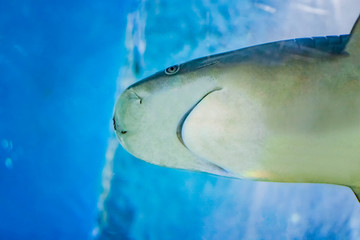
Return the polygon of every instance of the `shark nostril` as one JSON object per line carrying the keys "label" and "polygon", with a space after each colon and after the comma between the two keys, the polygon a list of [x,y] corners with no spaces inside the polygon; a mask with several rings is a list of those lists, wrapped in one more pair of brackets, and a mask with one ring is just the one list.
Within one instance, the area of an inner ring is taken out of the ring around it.
{"label": "shark nostril", "polygon": [[124,130],[120,132],[122,133],[120,134],[126,134],[128,132]]}

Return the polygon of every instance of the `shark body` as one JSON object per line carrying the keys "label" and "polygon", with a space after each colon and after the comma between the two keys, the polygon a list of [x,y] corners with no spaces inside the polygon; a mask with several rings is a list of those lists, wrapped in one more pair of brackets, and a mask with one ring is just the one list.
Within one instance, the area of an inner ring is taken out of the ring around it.
{"label": "shark body", "polygon": [[128,87],[119,98],[115,106],[114,117],[114,128],[122,146],[133,155],[148,162],[163,166],[205,172],[230,177],[279,182],[327,183],[350,186],[359,200],[360,192],[360,26],[358,19],[349,35],[296,39],[269,43],[198,59],[170,67]]}

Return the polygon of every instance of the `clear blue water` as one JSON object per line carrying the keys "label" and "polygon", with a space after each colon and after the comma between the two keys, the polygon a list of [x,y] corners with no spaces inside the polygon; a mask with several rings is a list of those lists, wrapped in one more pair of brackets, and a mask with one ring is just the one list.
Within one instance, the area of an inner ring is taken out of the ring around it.
{"label": "clear blue water", "polygon": [[109,134],[109,125],[112,114],[116,79],[121,62],[120,56],[124,52],[123,47],[124,27],[126,19],[125,4],[119,1],[45,1],[0,1],[0,8],[0,239],[91,239],[92,229],[97,225],[97,200],[102,190],[101,183],[101,176]]}
{"label": "clear blue water", "polygon": [[145,1],[20,1],[0,2],[0,239],[259,239],[360,239],[360,207],[349,189],[336,186],[297,184],[259,183],[224,178],[153,166],[132,157],[119,146],[111,130],[112,111],[115,98],[126,86],[166,66],[209,54],[235,49],[259,43],[297,37],[348,33],[360,10],[360,5],[356,0],[336,1],[297,0],[284,2],[280,0],[200,1],[161,0]]}

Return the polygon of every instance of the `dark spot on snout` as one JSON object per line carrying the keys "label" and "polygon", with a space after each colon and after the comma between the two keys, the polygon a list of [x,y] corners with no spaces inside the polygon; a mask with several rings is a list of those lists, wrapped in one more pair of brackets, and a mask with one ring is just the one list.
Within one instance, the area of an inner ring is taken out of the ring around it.
{"label": "dark spot on snout", "polygon": [[120,132],[122,133],[120,134],[126,134],[128,132],[124,130]]}
{"label": "dark spot on snout", "polygon": [[117,129],[116,128],[116,124],[115,115],[112,120],[113,120],[113,125],[115,132]]}

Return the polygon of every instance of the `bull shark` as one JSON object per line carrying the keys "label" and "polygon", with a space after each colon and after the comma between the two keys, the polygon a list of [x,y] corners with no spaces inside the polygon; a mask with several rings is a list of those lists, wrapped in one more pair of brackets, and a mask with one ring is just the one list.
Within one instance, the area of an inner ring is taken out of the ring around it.
{"label": "bull shark", "polygon": [[130,86],[122,93],[115,104],[113,122],[116,134],[122,146],[135,157],[160,166],[204,172],[228,177],[275,182],[310,183],[321,183],[341,185],[350,187],[360,202],[360,25],[359,17],[348,35],[301,38],[268,43],[205,57],[169,67]]}

